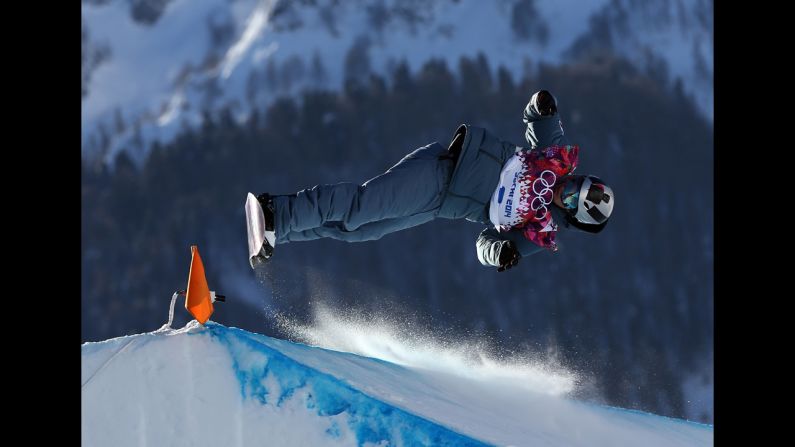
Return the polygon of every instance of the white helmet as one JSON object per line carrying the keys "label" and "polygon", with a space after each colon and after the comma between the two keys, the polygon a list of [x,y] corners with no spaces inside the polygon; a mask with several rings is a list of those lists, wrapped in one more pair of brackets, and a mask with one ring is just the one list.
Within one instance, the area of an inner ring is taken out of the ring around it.
{"label": "white helmet", "polygon": [[[583,176],[575,175],[568,178],[563,191],[562,200],[566,208],[574,219],[583,224],[598,225],[607,221],[612,212],[615,201],[612,189],[596,176]],[[574,205],[576,200],[576,209]]]}

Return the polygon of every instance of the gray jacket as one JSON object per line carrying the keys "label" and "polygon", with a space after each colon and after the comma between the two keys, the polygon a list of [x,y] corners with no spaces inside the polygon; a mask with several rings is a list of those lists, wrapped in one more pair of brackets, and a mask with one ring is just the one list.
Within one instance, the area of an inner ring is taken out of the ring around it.
{"label": "gray jacket", "polygon": [[[482,265],[498,266],[500,251],[508,241],[513,241],[523,257],[542,251],[543,248],[526,239],[519,230],[499,233],[490,222],[488,208],[493,193],[499,181],[499,176],[504,165],[517,151],[567,144],[558,113],[543,118],[529,103],[523,115],[527,128],[525,136],[530,147],[522,147],[500,140],[485,129],[464,124],[455,133],[465,132],[463,143],[449,186],[438,217],[454,219],[461,218],[489,225],[480,234],[476,242],[477,256]],[[571,223],[557,207],[551,207],[553,218],[560,229],[569,228]]]}

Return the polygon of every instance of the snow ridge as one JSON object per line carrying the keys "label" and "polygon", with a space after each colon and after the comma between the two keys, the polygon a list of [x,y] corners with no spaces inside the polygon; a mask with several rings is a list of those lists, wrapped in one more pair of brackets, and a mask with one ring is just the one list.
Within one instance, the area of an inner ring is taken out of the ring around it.
{"label": "snow ridge", "polygon": [[82,440],[85,445],[297,445],[567,445],[571,446],[630,445],[712,445],[712,427],[638,412],[601,407],[453,374],[404,367],[382,360],[306,346],[208,322],[204,327],[193,321],[181,330],[165,330],[82,345]]}

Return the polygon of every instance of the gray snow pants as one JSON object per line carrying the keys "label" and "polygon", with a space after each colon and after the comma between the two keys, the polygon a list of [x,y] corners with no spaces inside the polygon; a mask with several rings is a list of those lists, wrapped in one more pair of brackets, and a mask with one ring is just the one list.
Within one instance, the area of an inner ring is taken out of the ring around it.
{"label": "gray snow pants", "polygon": [[369,180],[363,184],[343,183],[316,186],[291,195],[273,196],[275,220],[276,243],[331,238],[351,242],[375,240],[387,234],[429,222],[437,216],[451,178],[454,166],[453,160],[442,157],[449,153],[446,148],[436,142],[413,151],[384,173]]}

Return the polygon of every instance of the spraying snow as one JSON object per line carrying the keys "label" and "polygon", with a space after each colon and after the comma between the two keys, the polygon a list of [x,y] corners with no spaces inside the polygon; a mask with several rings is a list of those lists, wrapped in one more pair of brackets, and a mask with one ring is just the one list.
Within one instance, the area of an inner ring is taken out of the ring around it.
{"label": "spraying snow", "polygon": [[418,328],[410,322],[397,323],[388,317],[349,312],[343,313],[318,304],[314,310],[314,325],[303,325],[290,321],[288,317],[278,316],[281,326],[294,338],[311,345],[331,350],[356,354],[416,369],[435,371],[481,381],[498,381],[508,386],[551,395],[564,395],[574,390],[577,380],[575,375],[554,364],[545,364],[526,355],[518,355],[507,358],[499,358],[492,354],[493,348],[483,340],[460,340],[448,341]]}

